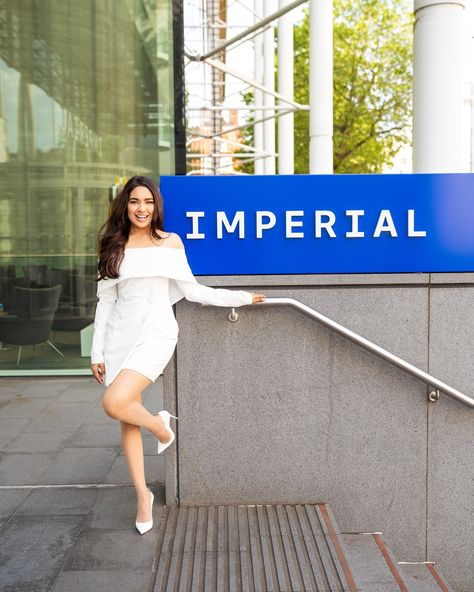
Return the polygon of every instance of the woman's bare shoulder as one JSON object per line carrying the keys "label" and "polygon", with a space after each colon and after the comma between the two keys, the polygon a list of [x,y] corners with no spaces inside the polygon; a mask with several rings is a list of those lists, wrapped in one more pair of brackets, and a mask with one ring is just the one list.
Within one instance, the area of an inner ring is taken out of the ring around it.
{"label": "woman's bare shoulder", "polygon": [[163,247],[164,246],[166,246],[170,248],[183,249],[184,249],[184,245],[179,235],[175,233],[171,232],[170,231],[166,237],[164,237]]}

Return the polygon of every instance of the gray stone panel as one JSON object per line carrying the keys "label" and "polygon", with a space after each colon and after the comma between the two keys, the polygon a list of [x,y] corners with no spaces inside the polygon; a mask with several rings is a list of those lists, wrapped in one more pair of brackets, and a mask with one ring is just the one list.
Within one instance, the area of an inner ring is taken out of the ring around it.
{"label": "gray stone panel", "polygon": [[[267,503],[330,502],[342,529],[350,531],[382,530],[388,543],[398,552],[410,549],[410,556],[423,558],[425,546],[426,440],[426,386],[291,309],[241,308],[239,322],[229,323],[226,310],[181,302],[177,308],[180,331],[177,354],[178,409],[180,418],[178,425],[179,494],[181,503]],[[428,300],[427,287],[395,287],[266,290],[265,294],[294,297],[420,367],[427,368]]]}
{"label": "gray stone panel", "polygon": [[[455,590],[474,590],[474,411],[442,396],[440,401],[430,407],[429,428],[428,536],[428,559],[439,562],[441,570]],[[448,383],[474,398],[474,287],[432,289],[431,296],[430,369],[435,376],[442,371]]]}
{"label": "gray stone panel", "polygon": [[211,286],[230,287],[261,286],[288,287],[301,286],[305,287],[312,286],[371,285],[417,285],[428,284],[430,280],[430,275],[425,273],[416,273],[412,274],[313,274],[301,275],[297,274],[279,275],[260,275],[244,276],[240,275],[226,276],[197,276],[200,283]]}

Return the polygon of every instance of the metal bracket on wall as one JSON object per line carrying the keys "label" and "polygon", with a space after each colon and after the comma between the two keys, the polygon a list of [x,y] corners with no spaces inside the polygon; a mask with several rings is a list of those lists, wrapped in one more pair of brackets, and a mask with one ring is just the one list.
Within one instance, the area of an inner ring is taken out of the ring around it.
{"label": "metal bracket on wall", "polygon": [[430,388],[428,392],[428,398],[430,402],[436,402],[439,400],[440,396],[440,392],[438,389]]}
{"label": "metal bracket on wall", "polygon": [[239,316],[234,307],[233,309],[232,307],[231,311],[228,316],[228,320],[232,322],[236,322],[238,320]]}

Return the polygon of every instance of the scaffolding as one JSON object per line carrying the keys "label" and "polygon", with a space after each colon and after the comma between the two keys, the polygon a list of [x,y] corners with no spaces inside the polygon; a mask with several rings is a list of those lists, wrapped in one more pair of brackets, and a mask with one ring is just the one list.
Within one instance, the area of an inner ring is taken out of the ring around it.
{"label": "scaffolding", "polygon": [[[294,157],[293,142],[293,115],[294,111],[310,109],[293,100],[293,11],[308,0],[280,1],[278,8],[275,0],[188,0],[184,5],[186,106],[187,120],[187,169],[189,175],[218,174],[247,174],[245,165],[249,162],[255,174],[275,174],[278,156],[279,172],[292,174]],[[275,91],[275,32],[278,25],[278,43],[279,88]],[[276,150],[275,123],[279,118],[279,155]],[[252,146],[247,140],[253,135]]]}

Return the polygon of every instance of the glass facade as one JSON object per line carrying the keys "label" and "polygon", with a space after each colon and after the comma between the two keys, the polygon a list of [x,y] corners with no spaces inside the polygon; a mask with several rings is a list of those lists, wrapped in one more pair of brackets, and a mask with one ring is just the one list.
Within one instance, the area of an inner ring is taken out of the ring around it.
{"label": "glass facade", "polygon": [[97,233],[107,216],[110,201],[122,180],[136,174],[145,174],[153,178],[174,172],[172,17],[172,0],[0,0],[0,375],[59,374],[89,373],[89,355],[96,301]]}

